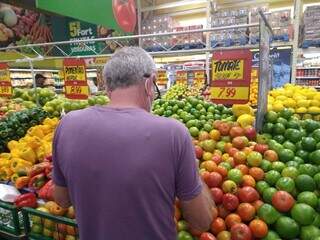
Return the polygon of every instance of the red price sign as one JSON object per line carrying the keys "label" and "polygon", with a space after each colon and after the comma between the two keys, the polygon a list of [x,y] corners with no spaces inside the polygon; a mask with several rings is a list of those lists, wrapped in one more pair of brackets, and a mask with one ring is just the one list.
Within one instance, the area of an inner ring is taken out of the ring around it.
{"label": "red price sign", "polygon": [[7,64],[0,64],[0,97],[11,97],[12,95],[12,86],[10,77],[10,73],[9,68]]}
{"label": "red price sign", "polygon": [[87,83],[86,71],[86,67],[84,59],[65,59],[64,62],[64,69],[63,74],[65,82],[65,96],[70,99],[87,99],[89,94],[89,89]]}
{"label": "red price sign", "polygon": [[250,50],[231,50],[213,53],[212,66],[211,96],[211,100],[216,103],[231,105],[237,103],[241,104],[249,102],[250,85],[251,77],[251,69],[252,55]]}

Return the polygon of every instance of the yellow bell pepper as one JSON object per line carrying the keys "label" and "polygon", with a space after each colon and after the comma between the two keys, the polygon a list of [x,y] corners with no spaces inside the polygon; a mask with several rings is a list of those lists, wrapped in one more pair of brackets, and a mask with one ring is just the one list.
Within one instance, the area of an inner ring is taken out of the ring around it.
{"label": "yellow bell pepper", "polygon": [[13,171],[9,168],[5,167],[1,167],[3,168],[0,168],[0,179],[4,181],[8,181],[13,173]]}
{"label": "yellow bell pepper", "polygon": [[20,176],[16,173],[15,173],[11,176],[11,180],[14,184],[16,181],[19,177]]}
{"label": "yellow bell pepper", "polygon": [[20,149],[13,149],[11,152],[11,157],[14,158],[18,158],[20,155]]}
{"label": "yellow bell pepper", "polygon": [[1,153],[0,156],[0,158],[9,159],[11,158],[11,154],[9,153]]}
{"label": "yellow bell pepper", "polygon": [[45,157],[46,156],[52,155],[52,142],[45,142],[43,146],[44,146],[45,153]]}
{"label": "yellow bell pepper", "polygon": [[39,137],[33,136],[31,138],[30,136],[27,142],[27,145],[33,149],[35,149],[41,146],[42,144],[41,139]]}
{"label": "yellow bell pepper", "polygon": [[59,119],[57,118],[53,118],[49,119],[51,118],[46,118],[43,122],[44,125],[49,125],[54,128],[58,125],[59,121]]}
{"label": "yellow bell pepper", "polygon": [[31,162],[24,160],[20,158],[13,158],[11,162],[11,170],[14,172],[18,173],[20,171],[27,171],[34,165]]}
{"label": "yellow bell pepper", "polygon": [[238,117],[244,114],[252,115],[253,117],[254,113],[254,112],[252,108],[247,104],[234,104],[232,107],[232,111],[235,116]]}
{"label": "yellow bell pepper", "polygon": [[47,142],[52,142],[53,141],[54,133],[52,132],[48,134],[42,139]]}
{"label": "yellow bell pepper", "polygon": [[11,163],[11,160],[2,158],[0,158],[0,168],[3,167],[10,167]]}
{"label": "yellow bell pepper", "polygon": [[36,155],[32,148],[28,147],[25,147],[20,153],[20,157],[23,159],[28,161],[32,163],[36,163]]}
{"label": "yellow bell pepper", "polygon": [[10,151],[18,147],[19,143],[18,141],[12,140],[8,142],[7,146]]}
{"label": "yellow bell pepper", "polygon": [[44,145],[41,145],[40,147],[36,149],[36,153],[37,159],[41,162],[43,161],[46,156],[45,149]]}
{"label": "yellow bell pepper", "polygon": [[41,128],[44,134],[46,135],[52,132],[53,130],[52,126],[48,125],[41,125]]}
{"label": "yellow bell pepper", "polygon": [[36,136],[40,138],[41,140],[44,136],[44,134],[41,128],[37,126],[30,128],[27,132],[28,135],[32,136]]}

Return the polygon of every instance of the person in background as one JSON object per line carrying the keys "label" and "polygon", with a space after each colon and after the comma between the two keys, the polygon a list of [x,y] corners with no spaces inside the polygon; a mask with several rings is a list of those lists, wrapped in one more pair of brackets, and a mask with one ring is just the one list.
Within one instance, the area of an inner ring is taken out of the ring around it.
{"label": "person in background", "polygon": [[35,77],[36,87],[44,88],[45,86],[44,84],[46,80],[46,76],[45,78],[42,74],[36,74]]}
{"label": "person in background", "polygon": [[157,116],[150,114],[153,100],[158,97],[159,91],[155,83],[156,69],[155,64],[150,55],[141,48],[135,47],[126,47],[117,51],[111,58],[105,66],[104,73],[108,95],[111,101],[107,106],[95,106],[82,110],[69,112],[61,121],[56,131],[53,146],[53,161],[54,165],[53,178],[55,185],[54,199],[63,207],[74,205],[81,240],[103,240],[107,239],[118,240],[140,239],[153,240],[176,240],[177,234],[174,219],[174,204],[178,197],[184,217],[192,228],[202,232],[208,230],[213,219],[213,212],[215,205],[210,192],[199,176],[194,148],[190,134],[186,127],[176,120]]}
{"label": "person in background", "polygon": [[97,82],[97,78],[95,77],[94,77],[91,82],[89,79],[88,84],[90,91],[91,94],[94,95],[98,92]]}

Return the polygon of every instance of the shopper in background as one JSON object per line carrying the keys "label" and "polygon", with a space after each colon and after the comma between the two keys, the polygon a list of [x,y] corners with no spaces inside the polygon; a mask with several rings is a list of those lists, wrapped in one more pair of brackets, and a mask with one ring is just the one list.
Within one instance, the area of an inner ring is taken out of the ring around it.
{"label": "shopper in background", "polygon": [[46,80],[46,76],[45,78],[42,74],[36,74],[35,77],[36,87],[44,88],[45,86],[44,84]]}
{"label": "shopper in background", "polygon": [[134,47],[126,47],[116,52],[105,66],[105,76],[108,95],[111,101],[108,106],[97,106],[67,114],[62,120],[55,134],[53,151],[54,165],[55,199],[62,207],[68,207],[71,203],[75,206],[77,222],[79,226],[80,240],[119,240],[134,239],[157,240],[176,240],[176,229],[174,219],[174,205],[176,197],[180,200],[183,213],[185,218],[194,229],[201,231],[206,231],[212,221],[212,211],[215,206],[210,193],[200,179],[196,165],[194,149],[188,130],[176,120],[155,116],[149,113],[155,95],[154,91],[155,83],[156,67],[150,55],[140,48]]}

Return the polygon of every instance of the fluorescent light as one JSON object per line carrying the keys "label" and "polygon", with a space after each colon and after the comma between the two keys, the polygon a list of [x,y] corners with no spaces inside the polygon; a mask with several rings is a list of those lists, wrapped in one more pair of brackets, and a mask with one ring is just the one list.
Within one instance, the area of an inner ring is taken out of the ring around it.
{"label": "fluorescent light", "polygon": [[170,8],[174,8],[188,5],[192,5],[196,4],[207,3],[207,0],[185,0],[181,1],[177,1],[169,3],[161,4],[156,6],[146,7],[141,9],[141,12],[157,10]]}

